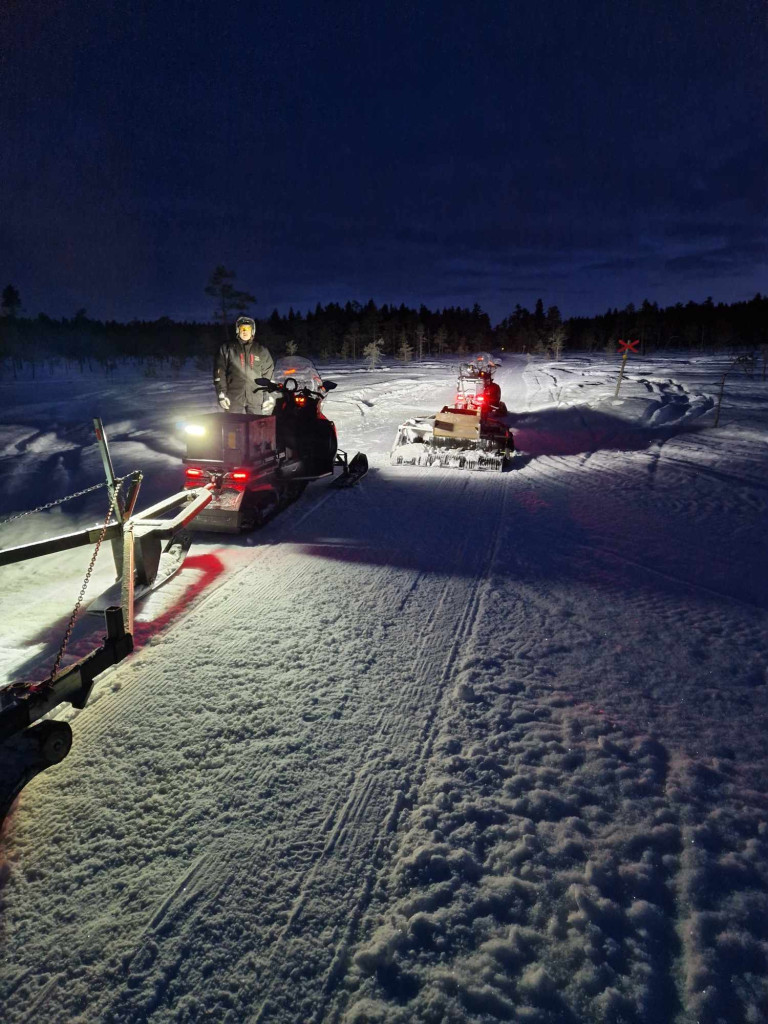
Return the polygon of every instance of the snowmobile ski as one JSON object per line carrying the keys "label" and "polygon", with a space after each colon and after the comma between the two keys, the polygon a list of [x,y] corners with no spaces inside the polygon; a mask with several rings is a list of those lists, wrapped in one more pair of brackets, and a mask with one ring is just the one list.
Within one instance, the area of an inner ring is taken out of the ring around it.
{"label": "snowmobile ski", "polygon": [[346,488],[355,485],[369,470],[367,455],[359,451],[348,463],[346,453],[339,452],[337,457],[342,455],[344,469],[343,473],[333,481],[333,486],[339,488]]}

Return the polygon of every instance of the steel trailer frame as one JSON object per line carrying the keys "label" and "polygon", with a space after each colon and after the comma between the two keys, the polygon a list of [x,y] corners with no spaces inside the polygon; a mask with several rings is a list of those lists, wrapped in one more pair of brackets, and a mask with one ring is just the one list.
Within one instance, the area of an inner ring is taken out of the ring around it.
{"label": "steel trailer frame", "polygon": [[[100,647],[43,681],[12,684],[0,689],[0,823],[23,786],[44,769],[65,759],[73,742],[70,724],[57,720],[40,721],[62,702],[80,710],[86,705],[97,676],[133,652],[134,607],[139,587],[142,595],[174,575],[184,560],[177,558],[170,572],[157,581],[163,555],[176,546],[183,557],[191,544],[191,535],[184,529],[213,498],[212,485],[180,491],[141,512],[134,511],[143,474],[138,471],[125,478],[131,481],[124,497],[121,493],[122,481],[115,476],[103,422],[97,417],[93,422],[116,521],[14,547],[0,550],[0,566],[110,540],[120,591],[120,601],[104,608],[106,634]],[[173,519],[159,518],[182,505]]]}

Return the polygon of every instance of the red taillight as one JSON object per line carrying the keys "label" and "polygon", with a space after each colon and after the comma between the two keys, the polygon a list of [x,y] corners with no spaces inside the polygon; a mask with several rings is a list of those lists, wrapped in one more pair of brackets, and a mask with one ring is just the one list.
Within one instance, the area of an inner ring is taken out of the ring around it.
{"label": "red taillight", "polygon": [[484,394],[480,394],[475,396],[475,403],[477,404],[481,404],[485,402],[486,401],[486,397]]}
{"label": "red taillight", "polygon": [[302,406],[306,403],[306,398],[303,396],[297,396],[295,399],[296,404]]}
{"label": "red taillight", "polygon": [[233,481],[244,482],[248,480],[249,476],[248,471],[244,470],[236,470],[231,473],[231,477]]}
{"label": "red taillight", "polygon": [[204,477],[204,472],[202,469],[194,467],[187,467],[185,471],[186,477],[190,479],[198,479]]}

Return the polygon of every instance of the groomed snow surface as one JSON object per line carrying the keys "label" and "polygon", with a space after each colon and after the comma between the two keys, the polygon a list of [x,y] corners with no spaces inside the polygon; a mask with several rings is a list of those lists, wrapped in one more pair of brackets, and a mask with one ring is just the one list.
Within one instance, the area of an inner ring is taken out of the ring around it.
{"label": "groomed snow surface", "polygon": [[[567,357],[553,363],[508,356],[499,376],[519,451],[511,471],[501,474],[390,466],[388,454],[399,421],[436,411],[452,397],[457,359],[368,370],[347,364],[320,368],[340,385],[324,404],[345,448],[367,452],[372,470],[356,489],[335,492],[319,481],[268,527],[248,537],[197,536],[183,572],[140,610],[137,654],[102,675],[85,710],[59,709],[75,731],[71,755],[27,786],[8,819],[0,845],[2,954],[0,1000],[3,1022],[227,1022],[518,1022],[522,1024],[762,1024],[768,1019],[767,618],[768,383],[732,372],[716,430],[713,403],[729,356],[631,358],[616,401],[617,359]],[[7,515],[97,483],[102,474],[89,417],[105,420],[117,472],[146,471],[139,508],[180,487],[184,419],[213,407],[209,380],[189,369],[176,378],[65,376],[0,382],[1,513]],[[91,552],[84,548],[0,570],[0,645],[5,683],[49,672]],[[104,490],[2,528],[2,546],[104,520]],[[98,618],[80,620],[65,660],[85,653],[104,631]],[[88,598],[113,580],[108,551],[100,554]]]}

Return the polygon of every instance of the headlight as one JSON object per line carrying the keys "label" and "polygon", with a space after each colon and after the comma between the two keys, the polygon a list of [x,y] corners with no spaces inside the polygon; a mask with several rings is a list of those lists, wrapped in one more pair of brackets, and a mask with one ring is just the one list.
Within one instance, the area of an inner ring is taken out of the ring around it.
{"label": "headlight", "polygon": [[200,425],[191,424],[187,424],[184,429],[187,434],[198,437],[205,435],[206,431],[204,427]]}

